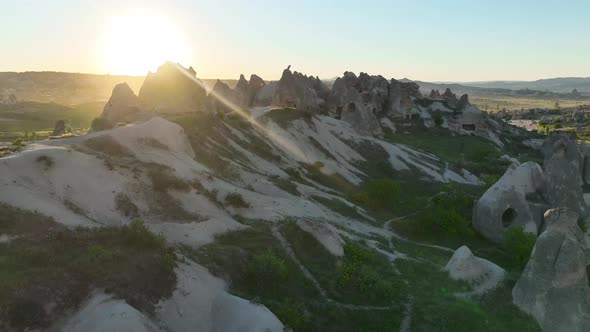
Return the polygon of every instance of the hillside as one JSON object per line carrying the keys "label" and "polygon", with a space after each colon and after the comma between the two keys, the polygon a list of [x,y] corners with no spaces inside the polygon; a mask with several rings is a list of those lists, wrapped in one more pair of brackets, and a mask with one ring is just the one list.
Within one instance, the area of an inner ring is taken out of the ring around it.
{"label": "hillside", "polygon": [[[0,160],[0,329],[10,331],[37,329],[48,331],[128,330],[145,331],[283,331],[284,327],[297,331],[552,331],[555,324],[583,332],[587,325],[584,297],[590,294],[583,252],[587,220],[573,217],[585,209],[582,184],[590,178],[579,166],[589,153],[567,136],[544,137],[509,125],[482,112],[465,97],[449,92],[433,97],[421,96],[417,84],[346,72],[330,89],[318,79],[286,68],[277,84],[268,85],[256,75],[240,79],[232,89],[220,80],[210,92],[192,70],[168,62],[148,77],[137,95],[128,85],[119,83],[89,132],[78,136],[68,134],[48,140],[26,141],[11,145]],[[549,292],[542,308],[533,310],[528,299]],[[542,259],[561,255],[558,272]],[[544,211],[556,207],[565,212],[543,216]]]}

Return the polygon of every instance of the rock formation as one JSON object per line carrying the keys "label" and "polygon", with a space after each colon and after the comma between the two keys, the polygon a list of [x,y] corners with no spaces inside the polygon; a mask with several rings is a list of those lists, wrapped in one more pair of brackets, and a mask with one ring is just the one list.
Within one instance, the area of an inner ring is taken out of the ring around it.
{"label": "rock formation", "polygon": [[570,134],[562,132],[554,132],[543,142],[543,151],[545,156],[544,165],[545,176],[547,184],[547,189],[546,196],[552,207],[565,207],[576,213],[583,215],[585,208],[585,203],[583,198],[582,183],[583,164],[584,159],[578,147],[576,138]]}
{"label": "rock formation", "polygon": [[56,121],[53,132],[52,132],[51,136],[61,136],[67,133],[70,128],[69,121],[63,120],[60,120]]}
{"label": "rock formation", "polygon": [[361,135],[375,136],[379,137],[383,135],[383,131],[377,119],[376,114],[383,111],[383,107],[387,99],[387,81],[381,77],[368,76],[362,72],[359,80],[354,73],[349,72],[345,72],[343,77],[336,79],[333,87],[328,97],[327,105],[329,114],[333,115],[342,120],[349,123]]}
{"label": "rock formation", "polygon": [[258,93],[264,88],[266,84],[264,80],[260,77],[254,74],[252,74],[248,83],[248,106],[254,106],[255,100]]}
{"label": "rock formation", "polygon": [[442,98],[440,93],[439,90],[432,89],[430,95],[428,96],[432,99],[433,99],[437,100]]}
{"label": "rock formation", "polygon": [[114,124],[121,122],[132,122],[138,118],[143,112],[138,98],[128,85],[126,83],[116,84],[109,100],[106,104],[100,117],[105,119]]}
{"label": "rock formation", "polygon": [[305,111],[318,112],[326,101],[319,96],[325,94],[326,90],[325,84],[317,78],[309,77],[300,73],[291,71],[290,66],[284,70],[272,99],[272,105],[279,106],[293,107],[299,110]]}
{"label": "rock formation", "polygon": [[458,105],[459,100],[458,100],[456,95],[453,93],[452,92],[450,88],[446,88],[446,89],[442,96],[447,106],[452,109],[456,109]]}
{"label": "rock formation", "polygon": [[348,103],[345,105],[340,114],[340,119],[345,122],[349,123],[357,133],[367,136],[383,137],[383,131],[374,113],[370,110],[366,108],[362,101],[361,95],[355,89],[350,89],[347,94],[348,98]]}
{"label": "rock formation", "polygon": [[519,308],[533,316],[539,323],[544,331],[561,332],[581,332],[590,330],[590,291],[586,269],[587,263],[584,250],[583,234],[577,225],[578,214],[565,208],[548,210],[545,216],[547,228],[537,240],[529,261],[523,273],[512,291],[513,301]]}
{"label": "rock formation", "polygon": [[249,83],[245,78],[243,74],[241,74],[236,86],[233,91],[233,100],[236,105],[243,108],[248,108],[250,105],[250,100]]}
{"label": "rock formation", "polygon": [[476,293],[483,293],[496,287],[505,277],[505,270],[493,263],[487,260],[475,256],[467,246],[463,246],[457,249],[445,267],[445,269],[453,279],[466,281],[471,285]]}
{"label": "rock formation", "polygon": [[196,72],[191,68],[187,69],[177,64],[167,62],[158,68],[155,73],[148,73],[138,95],[139,100],[146,110],[151,111],[174,113],[201,111],[205,110],[207,105],[206,91],[203,85],[196,76]]}
{"label": "rock formation", "polygon": [[256,94],[252,106],[268,106],[272,104],[273,98],[274,95],[278,85],[278,81],[274,81],[267,84],[260,89]]}
{"label": "rock formation", "polygon": [[215,112],[229,112],[230,108],[222,100],[233,103],[234,99],[234,91],[226,84],[220,80],[217,81],[210,93],[208,95],[210,111]]}
{"label": "rock formation", "polygon": [[513,226],[523,226],[526,231],[537,235],[543,224],[543,214],[548,207],[543,195],[544,189],[544,176],[543,171],[537,163],[531,162],[526,162],[517,167],[513,164],[500,179],[493,186],[489,188],[477,202],[474,207],[472,223],[474,228],[485,237],[495,242],[502,242],[504,229]]}

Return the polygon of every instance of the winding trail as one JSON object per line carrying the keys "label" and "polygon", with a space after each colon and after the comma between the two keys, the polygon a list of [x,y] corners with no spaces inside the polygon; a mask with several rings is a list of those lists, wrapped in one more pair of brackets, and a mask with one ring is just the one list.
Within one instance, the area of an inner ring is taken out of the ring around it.
{"label": "winding trail", "polygon": [[317,280],[313,275],[300,261],[295,254],[291,246],[285,237],[280,233],[278,224],[272,227],[272,233],[279,241],[286,252],[295,263],[300,269],[303,273],[314,285],[318,290],[323,299],[331,304],[338,306],[342,308],[350,309],[355,310],[384,310],[399,309],[399,306],[383,306],[361,305],[342,303],[330,298]]}
{"label": "winding trail", "polygon": [[[416,214],[421,211],[417,211],[405,216],[394,218],[389,220],[383,225],[383,229],[387,231],[392,234],[392,237],[405,242],[420,246],[436,249],[452,253],[456,252],[452,248],[436,245],[428,244],[411,240],[404,237],[398,234],[391,229],[391,222],[402,220]],[[391,239],[389,239],[389,244],[393,249],[393,245]]]}

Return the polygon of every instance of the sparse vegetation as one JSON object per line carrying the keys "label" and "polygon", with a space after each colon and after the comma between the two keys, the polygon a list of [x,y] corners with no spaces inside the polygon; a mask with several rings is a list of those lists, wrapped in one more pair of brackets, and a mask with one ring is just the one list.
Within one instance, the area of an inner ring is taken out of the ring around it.
{"label": "sparse vegetation", "polygon": [[139,208],[130,200],[128,196],[122,193],[118,193],[115,197],[115,208],[124,216],[130,218],[135,218],[139,217]]}
{"label": "sparse vegetation", "polygon": [[113,138],[109,135],[103,135],[87,139],[83,142],[83,146],[99,153],[104,154],[109,157],[117,157],[121,158],[134,156],[133,152],[118,142]]}
{"label": "sparse vegetation", "polygon": [[75,308],[96,288],[101,288],[117,297],[122,298],[135,307],[149,313],[160,299],[170,296],[175,286],[176,278],[174,273],[175,255],[160,236],[152,234],[139,220],[127,226],[90,229],[69,229],[56,223],[50,218],[0,204],[0,229],[2,234],[10,234],[18,238],[6,243],[0,243],[0,320],[19,330],[47,327],[55,318]]}
{"label": "sparse vegetation", "polygon": [[274,177],[270,177],[271,182],[281,189],[294,195],[299,196],[300,194],[295,183],[289,179],[285,178],[282,178],[278,176],[272,176]]}
{"label": "sparse vegetation", "polygon": [[188,192],[191,188],[188,182],[172,174],[172,170],[162,165],[155,164],[151,164],[148,170],[147,174],[152,184],[154,190],[160,192],[165,192],[168,190],[174,190]]}
{"label": "sparse vegetation", "polygon": [[524,269],[528,261],[536,241],[536,236],[531,233],[525,232],[523,228],[519,226],[514,226],[505,230],[504,235],[504,247],[509,256],[510,262],[513,267],[520,270]]}
{"label": "sparse vegetation", "polygon": [[98,118],[93,119],[91,123],[90,127],[92,131],[101,131],[108,130],[114,128],[114,124],[105,118],[100,117],[96,117]]}
{"label": "sparse vegetation", "polygon": [[355,191],[355,186],[339,174],[337,173],[327,174],[322,171],[324,164],[318,161],[313,164],[301,164],[307,171],[307,176],[312,180],[322,185],[340,192],[345,193],[349,193]]}
{"label": "sparse vegetation", "polygon": [[229,194],[225,197],[225,201],[226,205],[235,207],[236,208],[249,208],[250,204],[244,200],[243,196],[239,193],[235,192]]}
{"label": "sparse vegetation", "polygon": [[293,108],[281,108],[279,109],[274,109],[267,112],[261,117],[259,119],[263,121],[270,119],[282,128],[287,129],[291,124],[293,122],[297,120],[302,120],[308,123],[308,124],[312,124],[312,120],[314,116],[313,113],[297,110]]}
{"label": "sparse vegetation", "polygon": [[150,147],[166,151],[170,150],[168,146],[159,141],[152,137],[144,137],[140,139],[140,143]]}
{"label": "sparse vegetation", "polygon": [[377,180],[369,180],[363,185],[360,191],[352,195],[351,198],[355,203],[374,210],[381,210],[386,209],[393,210],[400,196],[401,188],[399,184],[389,179],[379,179]]}
{"label": "sparse vegetation", "polygon": [[41,164],[43,165],[45,170],[47,170],[51,169],[55,162],[54,161],[52,157],[46,155],[42,155],[36,158],[36,162]]}

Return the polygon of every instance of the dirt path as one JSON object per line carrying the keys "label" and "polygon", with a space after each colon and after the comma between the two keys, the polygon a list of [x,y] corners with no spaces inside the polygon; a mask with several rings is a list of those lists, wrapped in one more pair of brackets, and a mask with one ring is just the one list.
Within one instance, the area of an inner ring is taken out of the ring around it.
{"label": "dirt path", "polygon": [[400,327],[399,331],[402,332],[410,332],[411,330],[411,324],[412,316],[413,306],[411,302],[408,302],[405,306],[404,316],[400,325]]}
{"label": "dirt path", "polygon": [[[394,218],[389,220],[383,225],[383,229],[391,233],[393,237],[399,240],[410,243],[412,244],[436,249],[452,253],[456,252],[454,249],[447,247],[429,244],[424,243],[411,240],[404,237],[398,234],[391,229],[390,223],[398,220],[402,220],[416,214],[421,211],[418,211],[411,214],[405,216]],[[389,240],[389,244],[391,248],[393,248],[393,244],[390,238]]]}

